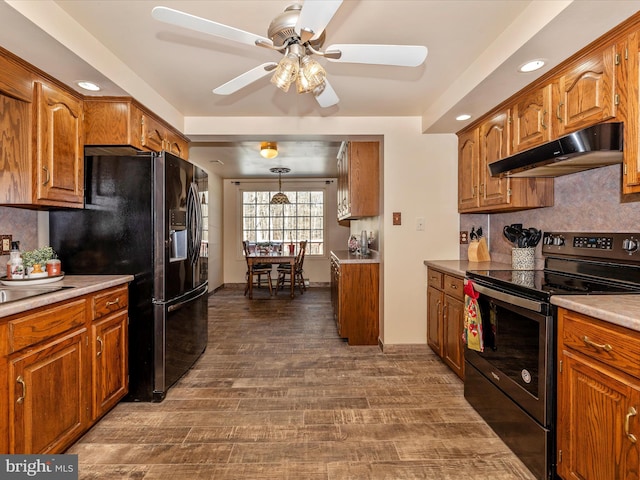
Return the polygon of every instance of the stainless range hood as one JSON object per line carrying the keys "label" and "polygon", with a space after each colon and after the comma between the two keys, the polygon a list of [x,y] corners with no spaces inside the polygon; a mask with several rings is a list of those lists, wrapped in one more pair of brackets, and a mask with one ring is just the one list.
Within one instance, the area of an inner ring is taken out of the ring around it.
{"label": "stainless range hood", "polygon": [[592,126],[531,149],[491,163],[489,167],[492,176],[521,177],[555,177],[623,162],[623,122],[616,123],[604,123]]}

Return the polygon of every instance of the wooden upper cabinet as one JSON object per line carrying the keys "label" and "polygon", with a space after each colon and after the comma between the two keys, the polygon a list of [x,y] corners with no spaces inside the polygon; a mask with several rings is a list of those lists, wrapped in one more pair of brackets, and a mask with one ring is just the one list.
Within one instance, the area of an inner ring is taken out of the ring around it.
{"label": "wooden upper cabinet", "polygon": [[627,120],[624,125],[624,149],[622,194],[635,194],[640,197],[640,145],[640,130],[638,126],[640,119],[640,31],[636,31],[629,36],[628,43],[627,83],[626,112]]}
{"label": "wooden upper cabinet", "polygon": [[40,209],[51,207],[83,207],[83,163],[82,100],[80,96],[38,73],[28,64],[4,50],[0,49],[0,161],[2,165],[0,172],[0,204]]}
{"label": "wooden upper cabinet", "polygon": [[85,145],[98,146],[131,146],[137,149],[158,152],[164,150],[187,160],[189,140],[130,97],[93,97],[85,99],[85,115],[84,122],[86,134]]}
{"label": "wooden upper cabinet", "polygon": [[615,118],[617,99],[615,92],[616,86],[616,63],[618,59],[616,52],[616,45],[610,45],[581,59],[560,75],[554,85],[553,103],[555,108],[553,119],[554,125],[555,137],[560,137],[577,130],[608,120]]}
{"label": "wooden upper cabinet", "polygon": [[491,177],[489,168],[489,164],[495,161],[510,155],[510,137],[509,110],[498,113],[486,122],[481,125],[480,130],[480,191],[481,193],[480,204],[485,206],[490,205],[495,205],[508,204],[510,199],[510,178]]}
{"label": "wooden upper cabinet", "polygon": [[36,161],[37,203],[83,207],[84,164],[83,123],[82,119],[83,103],[81,99],[57,88],[36,82],[37,114]]}
{"label": "wooden upper cabinet", "polygon": [[380,188],[380,179],[379,142],[347,142],[342,145],[338,158],[338,220],[346,220],[350,219],[375,216],[379,214]]}
{"label": "wooden upper cabinet", "polygon": [[479,147],[479,130],[477,128],[459,135],[458,158],[458,207],[459,211],[463,211],[475,208],[479,206],[479,160],[480,156]]}
{"label": "wooden upper cabinet", "polygon": [[550,114],[551,110],[551,94],[552,90],[551,85],[546,85],[532,92],[518,97],[512,107],[513,153],[517,153],[549,141],[552,135]]}

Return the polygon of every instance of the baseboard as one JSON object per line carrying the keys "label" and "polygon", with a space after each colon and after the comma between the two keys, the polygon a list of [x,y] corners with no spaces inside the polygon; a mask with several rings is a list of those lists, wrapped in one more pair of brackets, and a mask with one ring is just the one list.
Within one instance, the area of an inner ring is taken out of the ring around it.
{"label": "baseboard", "polygon": [[378,344],[383,353],[392,354],[408,354],[429,353],[433,353],[426,343],[424,344],[384,344],[379,338]]}

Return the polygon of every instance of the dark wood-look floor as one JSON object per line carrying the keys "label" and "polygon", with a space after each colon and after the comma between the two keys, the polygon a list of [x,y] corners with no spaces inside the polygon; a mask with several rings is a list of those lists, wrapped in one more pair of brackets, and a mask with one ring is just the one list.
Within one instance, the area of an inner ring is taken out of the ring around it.
{"label": "dark wood-look floor", "polygon": [[532,480],[532,475],[464,400],[462,382],[426,347],[393,348],[391,353],[383,353],[376,347],[351,347],[338,338],[332,318],[328,288],[314,287],[293,299],[283,294],[271,298],[263,291],[257,290],[252,301],[243,296],[243,289],[225,288],[210,297],[208,348],[196,365],[170,390],[164,403],[121,403],[66,452],[79,454],[80,479],[133,479],[156,480],[198,479],[252,479],[341,480],[345,479]]}

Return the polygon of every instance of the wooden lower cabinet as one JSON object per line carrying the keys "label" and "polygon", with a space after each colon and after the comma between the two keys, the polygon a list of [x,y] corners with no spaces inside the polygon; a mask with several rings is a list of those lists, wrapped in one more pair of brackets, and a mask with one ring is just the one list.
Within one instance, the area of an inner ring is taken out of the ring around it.
{"label": "wooden lower cabinet", "polygon": [[332,278],[332,305],[337,328],[340,336],[348,340],[349,345],[377,345],[379,334],[379,263],[344,263],[332,253],[331,258]]}
{"label": "wooden lower cabinet", "polygon": [[0,433],[6,437],[0,438],[0,453],[17,453],[24,454],[61,453],[80,437],[103,415],[125,396],[128,390],[127,344],[128,308],[128,286],[119,286],[29,311],[0,320],[0,362],[5,375],[0,376],[6,383],[0,386],[0,396],[7,398],[5,410],[0,412]]}
{"label": "wooden lower cabinet", "polygon": [[563,480],[610,480],[638,478],[640,467],[640,453],[638,441],[640,433],[640,332],[633,331],[574,312],[559,308],[558,341],[558,410],[557,433],[558,452],[557,471]]}
{"label": "wooden lower cabinet", "polygon": [[462,333],[464,322],[464,295],[463,290],[464,278],[429,267],[428,272],[427,303],[427,343],[438,356],[462,379],[464,378],[464,347],[462,339]]}
{"label": "wooden lower cabinet", "polygon": [[12,453],[55,453],[64,450],[88,428],[89,422],[87,378],[89,372],[87,342],[87,331],[83,328],[52,342],[20,355],[11,361],[9,369],[11,381],[9,390],[10,408],[10,440]]}

